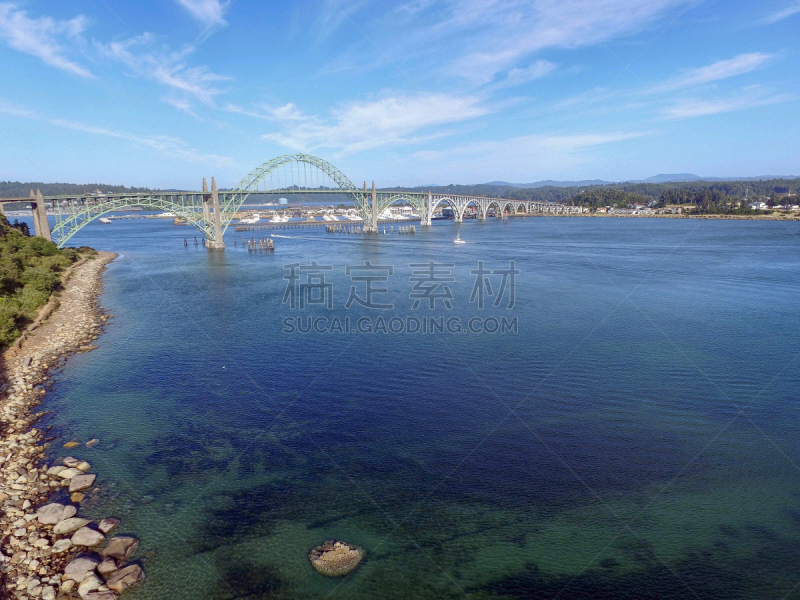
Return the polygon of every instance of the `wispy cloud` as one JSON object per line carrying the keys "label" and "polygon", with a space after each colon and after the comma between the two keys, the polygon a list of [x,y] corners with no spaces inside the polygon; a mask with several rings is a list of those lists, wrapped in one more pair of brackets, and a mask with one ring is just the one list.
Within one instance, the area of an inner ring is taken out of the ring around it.
{"label": "wispy cloud", "polygon": [[776,55],[759,52],[740,54],[732,58],[718,61],[706,66],[688,70],[678,77],[647,90],[654,93],[671,91],[721,80],[753,71],[763,66]]}
{"label": "wispy cloud", "polygon": [[87,26],[88,20],[81,14],[69,20],[56,20],[47,16],[36,18],[30,18],[25,10],[20,9],[17,4],[3,1],[0,5],[0,38],[15,50],[41,59],[44,63],[61,70],[82,77],[88,78],[94,76],[88,69],[68,58],[65,44],[75,45],[81,41],[81,37]]}
{"label": "wispy cloud", "polygon": [[506,78],[502,83],[508,86],[516,86],[537,79],[541,78],[549,74],[557,68],[556,64],[546,60],[538,60],[526,68],[513,68],[509,70]]}
{"label": "wispy cloud", "polygon": [[129,67],[136,75],[157,81],[170,89],[171,93],[164,98],[164,102],[193,115],[192,105],[197,101],[211,108],[216,107],[216,98],[226,91],[220,84],[232,78],[214,73],[204,66],[188,67],[181,61],[189,51],[175,52],[158,45],[154,36],[148,32],[139,36],[106,44],[95,43],[102,53],[109,58],[120,62]]}
{"label": "wispy cloud", "polygon": [[498,140],[467,143],[442,151],[423,150],[412,154],[412,158],[418,163],[421,177],[436,177],[435,172],[425,173],[426,165],[435,165],[436,171],[447,172],[463,181],[473,183],[495,179],[501,173],[513,173],[527,180],[539,177],[550,177],[558,175],[569,176],[577,165],[596,160],[596,154],[603,147],[653,134],[648,131],[613,131],[609,132],[588,132],[572,134],[549,133],[521,136]]}
{"label": "wispy cloud", "polygon": [[377,148],[414,144],[448,135],[447,131],[435,130],[435,128],[469,120],[494,111],[477,97],[457,96],[440,93],[422,93],[415,95],[400,95],[388,96],[369,103],[348,103],[332,110],[332,118],[327,120],[314,115],[307,115],[291,104],[275,108],[262,107],[252,115],[276,122],[282,130],[264,135],[265,139],[291,149],[309,151],[320,147],[329,148],[344,155]]}
{"label": "wispy cloud", "polygon": [[762,20],[762,23],[766,25],[772,24],[792,16],[796,14],[800,13],[800,5],[795,5],[787,8],[783,10],[773,13],[769,15]]}
{"label": "wispy cloud", "polygon": [[12,103],[0,97],[0,113],[48,123],[53,126],[86,133],[96,136],[101,136],[124,140],[156,151],[165,156],[179,159],[184,161],[218,167],[226,166],[232,163],[232,158],[210,153],[203,153],[191,147],[179,137],[160,135],[141,135],[118,131],[88,124],[78,121],[44,116],[27,107]]}
{"label": "wispy cloud", "polygon": [[797,100],[798,96],[788,93],[774,93],[757,86],[749,86],[741,90],[737,95],[710,99],[690,98],[682,99],[665,109],[662,116],[667,119],[681,119],[725,113],[765,106]]}
{"label": "wispy cloud", "polygon": [[230,1],[221,2],[220,0],[175,0],[178,4],[182,6],[196,19],[207,26],[215,25],[220,26],[226,26],[227,22],[223,18],[229,7]]}
{"label": "wispy cloud", "polygon": [[[435,26],[450,33],[466,31],[472,33],[469,45],[482,47],[480,51],[467,54],[455,60],[449,67],[450,72],[478,84],[489,83],[499,73],[514,66],[522,58],[540,50],[553,47],[572,48],[584,47],[636,32],[662,15],[666,9],[686,2],[686,0],[565,0],[561,2],[546,0],[468,0],[460,3],[452,1],[452,13],[445,22]],[[501,36],[496,35],[497,30],[508,33]]]}

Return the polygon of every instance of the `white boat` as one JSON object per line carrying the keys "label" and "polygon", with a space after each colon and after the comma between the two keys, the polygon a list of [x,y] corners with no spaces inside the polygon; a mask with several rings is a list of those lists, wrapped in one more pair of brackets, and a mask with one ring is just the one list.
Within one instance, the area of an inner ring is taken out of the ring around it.
{"label": "white boat", "polygon": [[460,232],[457,236],[457,239],[452,243],[457,244],[463,244],[467,243],[465,241],[460,239]]}
{"label": "white boat", "polygon": [[260,218],[260,214],[254,214],[249,217],[240,220],[239,223],[242,224],[254,224],[260,221],[261,217]]}
{"label": "white boat", "polygon": [[111,224],[112,222],[112,220],[108,218],[103,217],[99,219],[99,222],[105,224]]}

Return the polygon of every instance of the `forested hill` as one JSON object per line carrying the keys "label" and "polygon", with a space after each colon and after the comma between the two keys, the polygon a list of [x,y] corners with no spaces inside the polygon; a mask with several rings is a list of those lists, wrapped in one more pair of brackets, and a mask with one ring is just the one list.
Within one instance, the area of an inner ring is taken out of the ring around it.
{"label": "forested hill", "polygon": [[47,302],[51,294],[60,290],[63,271],[79,258],[82,253],[91,253],[90,249],[60,249],[52,242],[40,237],[31,237],[26,224],[11,226],[5,217],[0,216],[0,351],[16,339],[23,328],[34,319],[38,309]]}
{"label": "forested hill", "polygon": [[79,184],[63,183],[23,182],[0,181],[0,197],[19,197],[28,196],[30,190],[40,190],[44,196],[52,196],[64,194],[81,194],[92,193],[99,189],[103,192],[118,193],[144,193],[157,190],[141,187],[129,187],[96,183]]}
{"label": "forested hill", "polygon": [[569,187],[545,186],[534,188],[524,188],[487,184],[442,186],[427,188],[399,188],[408,191],[418,191],[467,195],[498,197],[511,199],[558,202],[570,204],[599,205],[615,204],[619,202],[648,202],[653,201],[671,203],[703,203],[705,199],[744,198],[746,193],[749,200],[800,192],[800,178],[794,179],[672,182],[666,183],[623,183]]}

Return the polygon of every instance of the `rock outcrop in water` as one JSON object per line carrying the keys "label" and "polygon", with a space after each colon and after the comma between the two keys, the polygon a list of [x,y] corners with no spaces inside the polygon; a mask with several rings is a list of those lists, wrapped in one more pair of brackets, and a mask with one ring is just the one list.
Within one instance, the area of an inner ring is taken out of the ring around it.
{"label": "rock outcrop in water", "polygon": [[352,571],[361,561],[365,555],[364,551],[357,546],[351,545],[344,542],[332,540],[328,540],[319,546],[313,548],[309,556],[309,560],[316,571],[326,576],[335,577],[344,575]]}

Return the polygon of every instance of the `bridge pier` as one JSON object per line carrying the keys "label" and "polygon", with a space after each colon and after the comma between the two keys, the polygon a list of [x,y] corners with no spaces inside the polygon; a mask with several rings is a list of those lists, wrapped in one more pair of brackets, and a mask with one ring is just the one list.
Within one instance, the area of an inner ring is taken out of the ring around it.
{"label": "bridge pier", "polygon": [[427,203],[424,204],[424,214],[421,214],[421,225],[432,226],[433,203],[432,194],[429,190],[427,197]]}
{"label": "bridge pier", "polygon": [[224,249],[225,247],[223,236],[223,232],[219,198],[216,182],[214,177],[212,175],[211,198],[213,213],[213,220],[212,224],[213,228],[213,241],[209,241],[208,248],[213,249]]}
{"label": "bridge pier", "polygon": [[51,231],[47,217],[46,207],[43,196],[40,190],[37,190],[35,195],[31,189],[30,194],[34,200],[31,204],[35,232],[35,236],[44,238],[49,241],[52,241]]}
{"label": "bridge pier", "polygon": [[[218,194],[214,177],[212,177],[212,187],[211,194],[208,194],[208,188],[206,178],[203,178],[203,225],[207,242],[205,245],[209,249],[222,249],[226,248],[222,239],[221,213],[220,215]],[[211,209],[214,208],[214,214],[212,219]]]}

